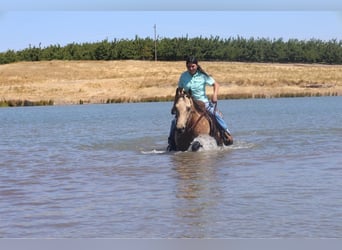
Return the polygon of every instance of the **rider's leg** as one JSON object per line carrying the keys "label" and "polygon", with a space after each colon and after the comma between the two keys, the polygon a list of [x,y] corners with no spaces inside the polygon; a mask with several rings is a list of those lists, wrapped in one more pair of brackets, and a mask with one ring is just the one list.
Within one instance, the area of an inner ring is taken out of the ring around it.
{"label": "rider's leg", "polygon": [[174,118],[171,123],[171,124],[168,140],[168,144],[167,151],[174,151],[176,150],[175,137],[174,139],[175,135],[176,122]]}
{"label": "rider's leg", "polygon": [[209,102],[205,104],[208,111],[215,115],[215,117],[219,125],[223,131],[222,130],[222,135],[224,140],[224,144],[226,145],[230,145],[233,144],[233,139],[226,123],[222,117],[220,113],[221,112],[215,111],[215,106],[211,103]]}

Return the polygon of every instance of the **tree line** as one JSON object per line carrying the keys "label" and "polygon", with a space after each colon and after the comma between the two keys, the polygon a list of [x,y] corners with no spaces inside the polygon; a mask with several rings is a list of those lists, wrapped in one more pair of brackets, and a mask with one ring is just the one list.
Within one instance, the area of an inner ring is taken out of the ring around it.
{"label": "tree line", "polygon": [[65,60],[155,60],[155,52],[157,52],[157,60],[166,61],[173,61],[184,60],[186,55],[195,55],[199,60],[212,61],[262,62],[293,63],[310,63],[333,64],[342,64],[342,40],[333,39],[328,41],[323,41],[319,39],[302,40],[292,39],[285,41],[281,38],[277,39],[261,38],[254,38],[232,37],[223,39],[217,36],[189,38],[190,37],[168,38],[161,38],[156,41],[151,38],[141,38],[137,36],[133,39],[115,39],[111,41],[107,39],[98,42],[88,43],[71,43],[64,46],[56,45],[51,45],[43,48],[40,46],[29,46],[28,48],[18,51],[10,50],[0,53],[0,64],[4,64],[21,61]]}

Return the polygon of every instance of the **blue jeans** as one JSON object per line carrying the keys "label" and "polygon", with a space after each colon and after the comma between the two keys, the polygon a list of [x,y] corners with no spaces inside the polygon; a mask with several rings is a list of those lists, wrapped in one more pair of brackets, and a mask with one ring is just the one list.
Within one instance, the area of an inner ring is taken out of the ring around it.
{"label": "blue jeans", "polygon": [[205,105],[206,109],[212,114],[215,114],[215,117],[221,128],[226,131],[230,134],[230,132],[226,123],[218,110],[217,109],[215,113],[215,108],[214,104],[210,102],[206,102]]}

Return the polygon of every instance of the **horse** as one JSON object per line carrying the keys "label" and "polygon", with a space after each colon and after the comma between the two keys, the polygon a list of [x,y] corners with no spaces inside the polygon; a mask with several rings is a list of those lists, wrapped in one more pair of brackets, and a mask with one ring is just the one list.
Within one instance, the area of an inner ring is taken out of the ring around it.
{"label": "horse", "polygon": [[174,136],[176,146],[177,150],[184,151],[188,150],[191,145],[191,151],[197,151],[202,145],[197,141],[193,140],[200,135],[209,135],[215,138],[218,146],[223,146],[223,140],[221,136],[219,126],[215,118],[207,111],[203,102],[194,100],[190,93],[188,93],[182,88],[177,88],[176,91],[174,102],[171,113],[176,115],[176,126]]}

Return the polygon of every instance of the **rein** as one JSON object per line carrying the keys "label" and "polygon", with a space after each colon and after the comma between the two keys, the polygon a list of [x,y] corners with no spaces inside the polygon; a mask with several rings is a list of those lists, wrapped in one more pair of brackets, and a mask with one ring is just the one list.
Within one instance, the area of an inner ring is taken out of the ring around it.
{"label": "rein", "polygon": [[[180,95],[177,88],[176,96],[173,107],[171,113],[174,114],[175,112],[175,106],[179,99],[180,98],[184,98],[186,97],[190,99],[191,100],[192,108],[191,112],[196,112],[200,114],[200,115],[196,121],[190,126],[188,126],[192,117],[193,114],[190,114],[190,115],[187,122],[186,131],[190,132],[191,131],[199,124],[200,120],[204,117],[209,121],[211,129],[212,127],[212,121],[210,116],[205,108],[206,107],[201,107],[191,96],[187,96],[186,93],[181,93]],[[217,103],[215,103],[215,111],[216,113],[216,109]]]}
{"label": "rein", "polygon": [[[200,121],[207,113],[207,112],[202,110],[202,112],[198,112],[200,111],[195,107],[193,99],[191,99],[192,101],[193,107],[195,112],[197,111],[200,115],[198,119],[193,123],[191,127],[187,128],[187,131],[191,131],[197,126]],[[189,118],[188,121],[190,120]]]}
{"label": "rein", "polygon": [[195,123],[193,123],[191,127],[186,129],[188,132],[194,129],[198,124],[203,117],[204,117],[208,120],[210,128],[210,135],[214,137],[219,144],[220,137],[217,137],[217,121],[215,117],[215,113],[220,111],[217,111],[217,102],[215,102],[214,111],[213,115],[210,114],[204,106],[204,108],[199,105],[198,102],[194,101],[191,97],[191,99],[193,103],[193,107],[194,111],[192,112],[196,112],[200,114],[199,118],[197,119]]}

